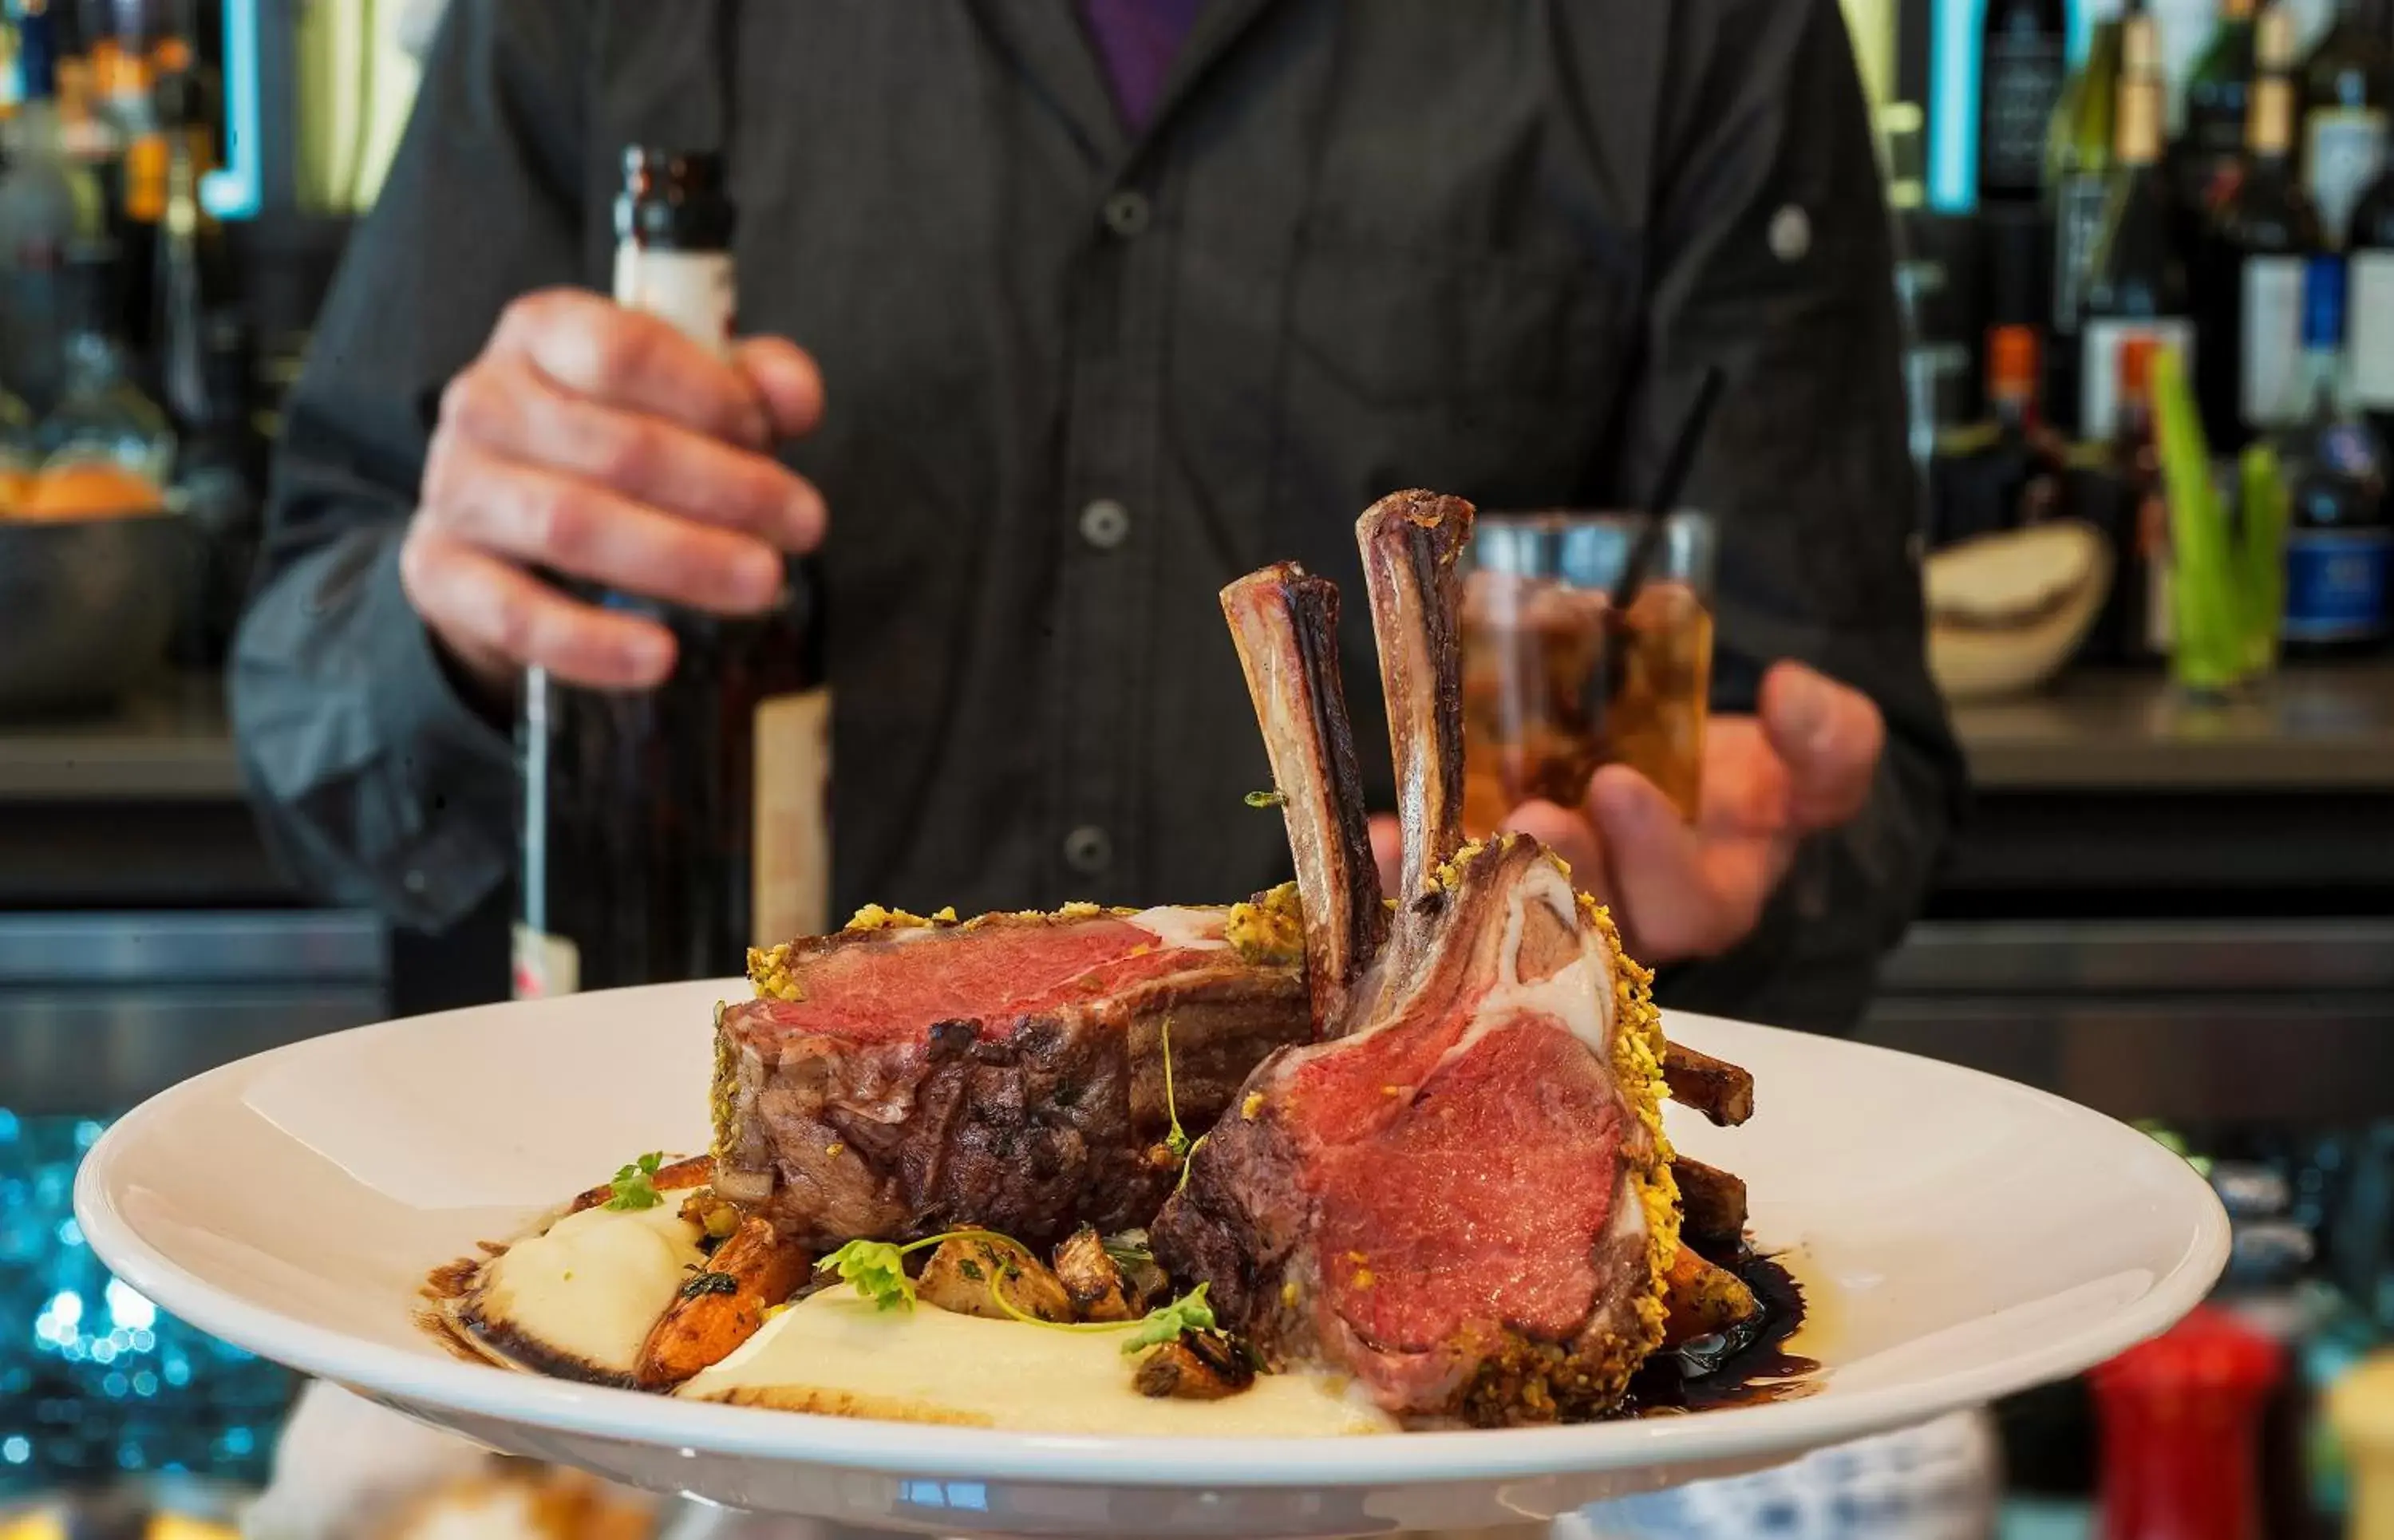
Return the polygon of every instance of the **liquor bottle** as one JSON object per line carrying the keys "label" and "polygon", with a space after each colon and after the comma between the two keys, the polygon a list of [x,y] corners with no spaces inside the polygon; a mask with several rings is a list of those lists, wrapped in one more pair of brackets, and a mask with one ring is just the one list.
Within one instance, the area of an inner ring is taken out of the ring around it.
{"label": "liquor bottle", "polygon": [[61,342],[59,275],[68,249],[99,232],[99,191],[86,172],[64,153],[57,94],[54,16],[45,0],[30,0],[18,18],[21,104],[7,125],[7,165],[0,171],[0,368],[38,407],[54,398],[59,384]]}
{"label": "liquor bottle", "polygon": [[2308,405],[2289,416],[2301,377],[2305,266],[2321,241],[2318,220],[2293,165],[2293,91],[2286,71],[2291,63],[2292,18],[2282,6],[2271,6],[2260,21],[2256,50],[2262,72],[2251,93],[2248,157],[2198,246],[2194,290],[2203,345],[2194,375],[2206,439],[2216,454],[2239,452],[2255,434],[2303,421]]}
{"label": "liquor bottle", "polygon": [[42,420],[38,432],[46,481],[69,469],[116,473],[126,496],[155,494],[166,486],[175,460],[176,438],[164,414],[130,377],[126,356],[116,331],[115,249],[107,243],[88,243],[70,254],[67,271],[69,296],[64,384],[58,401]]}
{"label": "liquor bottle", "polygon": [[2394,163],[2390,163],[2356,204],[2349,223],[2348,324],[2351,387],[2356,406],[2368,416],[2381,441],[2394,446]]}
{"label": "liquor bottle", "polygon": [[2206,215],[2229,193],[2247,142],[2251,88],[2257,72],[2256,0],[2224,0],[2215,30],[2190,69],[2184,85],[2185,125],[2174,151],[2184,229],[2190,237],[2198,232]]}
{"label": "liquor bottle", "polygon": [[2335,19],[2305,61],[2301,72],[2303,106],[2302,152],[2305,180],[2331,249],[2341,249],[2353,206],[2385,164],[2389,99],[2394,99],[2394,54],[2385,34],[2383,7],[2375,0],[2338,0]]}
{"label": "liquor bottle", "polygon": [[2064,85],[2068,20],[2065,0],[1990,0],[1983,18],[1979,146],[1979,194],[1981,203],[2035,203],[2042,194],[2046,133]]}
{"label": "liquor bottle", "polygon": [[[521,895],[515,938],[514,990],[519,996],[737,973],[747,947],[822,928],[828,840],[823,826],[829,704],[822,675],[822,608],[809,563],[796,563],[783,603],[759,617],[721,618],[620,594],[589,594],[597,603],[650,616],[671,627],[678,648],[674,674],[653,691],[605,692],[571,689],[536,669],[527,676],[520,741],[523,770]],[[614,279],[617,302],[658,315],[710,348],[729,348],[735,307],[731,205],[721,156],[634,147],[625,155]]]}
{"label": "liquor bottle", "polygon": [[2114,653],[2123,660],[2154,662],[2169,658],[2176,636],[2169,508],[2155,432],[2151,377],[2153,358],[2160,345],[2149,336],[2129,337],[2116,355],[2114,428],[2110,445],[2110,467],[2120,510],[2113,527],[2117,603],[2109,609],[2118,632]]}
{"label": "liquor bottle", "polygon": [[187,68],[162,74],[154,88],[155,142],[164,163],[154,227],[149,330],[161,397],[181,426],[190,430],[210,416],[207,383],[207,321],[225,287],[218,230],[198,197],[206,130],[206,104],[200,76]]}
{"label": "liquor bottle", "polygon": [[2283,638],[2288,654],[2337,655],[2370,651],[2387,637],[2389,557],[2394,557],[2394,524],[2388,524],[2386,450],[2365,421],[2351,411],[2343,382],[2344,271],[2339,258],[2315,257],[2307,273],[2304,313],[2305,372],[2298,398],[2308,401],[2305,425],[2285,437],[2281,451],[2289,494]]}
{"label": "liquor bottle", "polygon": [[2114,151],[2117,163],[2107,187],[2102,225],[2095,244],[2080,324],[2083,389],[2079,432],[2088,439],[2108,439],[2113,432],[2121,347],[2134,336],[2177,347],[2191,362],[2195,350],[2183,257],[2174,239],[2173,201],[2161,164],[2164,85],[2151,18],[2133,15],[2124,20]]}
{"label": "liquor bottle", "polygon": [[2065,433],[2078,429],[2082,397],[2080,322],[2113,159],[2116,100],[2122,48],[2123,20],[2108,18],[2097,22],[2085,59],[2067,81],[2048,134],[2045,180],[2053,238],[2053,274],[2045,397],[2052,421]]}
{"label": "liquor bottle", "polygon": [[2002,501],[2013,525],[2027,525],[2049,520],[2063,514],[2067,483],[2066,450],[2040,421],[2037,401],[2041,367],[2039,336],[2033,326],[2009,323],[1993,328],[1988,339],[1988,394],[1997,429],[1997,451],[2007,466]]}

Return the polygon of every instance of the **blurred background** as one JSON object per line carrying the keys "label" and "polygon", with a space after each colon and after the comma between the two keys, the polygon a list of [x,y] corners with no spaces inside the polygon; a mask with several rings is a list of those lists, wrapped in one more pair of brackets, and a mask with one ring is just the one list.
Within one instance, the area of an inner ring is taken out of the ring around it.
{"label": "blurred background", "polygon": [[[2348,1482],[2319,1398],[2394,1329],[2394,668],[2387,648],[2385,432],[2394,422],[2394,191],[2384,149],[2394,85],[2394,7],[2380,0],[1846,0],[1898,223],[1935,652],[1978,790],[1927,916],[1889,967],[1867,1037],[2027,1081],[2151,1127],[2210,1173],[2239,1225],[2225,1319],[2271,1345],[2250,1383],[2198,1385],[2261,1484],[2270,1535],[2340,1533]],[[506,934],[497,911],[437,940],[389,932],[375,915],[311,908],[270,862],[245,809],[218,677],[257,540],[267,447],[347,231],[373,198],[409,106],[426,7],[389,0],[7,0],[0,13],[0,1536],[64,1532],[33,1499],[70,1490],[124,1532],[219,1522],[266,1474],[293,1385],[286,1374],[165,1319],[89,1257],[70,1212],[74,1163],[112,1115],[185,1075],[279,1043],[388,1016],[506,995]],[[1999,1407],[2008,1533],[2088,1534],[2104,1459],[2134,1458],[2135,1412],[2076,1383]],[[2234,659],[2171,634],[2171,583],[2230,596]],[[2276,258],[2297,311],[2267,358],[2242,274]],[[2309,183],[2331,229],[2269,224],[2270,178]],[[2178,379],[2138,339],[2199,361]]]}

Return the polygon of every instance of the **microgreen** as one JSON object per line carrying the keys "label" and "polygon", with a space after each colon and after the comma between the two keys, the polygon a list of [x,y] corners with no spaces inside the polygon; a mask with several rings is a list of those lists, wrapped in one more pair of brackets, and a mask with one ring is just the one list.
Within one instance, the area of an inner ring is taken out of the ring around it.
{"label": "microgreen", "polygon": [[610,1183],[611,1196],[604,1204],[605,1209],[617,1212],[642,1210],[657,1206],[664,1200],[651,1180],[663,1164],[662,1152],[650,1152],[620,1168]]}

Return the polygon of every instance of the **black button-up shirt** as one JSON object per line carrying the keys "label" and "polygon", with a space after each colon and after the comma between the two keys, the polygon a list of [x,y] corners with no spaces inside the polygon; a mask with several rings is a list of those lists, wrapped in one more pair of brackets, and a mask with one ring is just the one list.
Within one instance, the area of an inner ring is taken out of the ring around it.
{"label": "black button-up shirt", "polygon": [[323,889],[423,927],[448,924],[506,881],[514,852],[509,741],[460,699],[396,584],[395,554],[427,450],[427,402],[478,350],[507,299],[539,284],[605,286],[620,146],[729,140],[743,329],[789,336],[818,356],[830,397],[822,430],[787,454],[828,495],[829,671],[835,687],[835,901],[931,907],[1231,899],[1277,879],[1289,861],[1278,818],[1242,806],[1269,773],[1215,592],[1265,560],[1295,557],[1348,590],[1345,672],[1375,806],[1393,802],[1351,522],[1378,494],[1426,485],[1495,509],[1633,505],[1706,364],[1730,379],[1690,498],[1722,520],[1717,707],[1748,706],[1763,663],[1796,656],[1869,691],[1888,716],[1891,746],[1868,813],[1811,843],[1759,932],[1738,953],[1669,980],[1677,1002],[1833,1027],[1860,1008],[1876,956],[1914,911],[1958,794],[1958,764],[1925,668],[1887,214],[1837,0],[1212,0],[1178,57],[1150,125],[1126,132],[1071,7],[1055,0],[454,0],[388,182],[351,246],[289,409],[262,585],[239,641],[233,696],[247,764],[276,845]]}

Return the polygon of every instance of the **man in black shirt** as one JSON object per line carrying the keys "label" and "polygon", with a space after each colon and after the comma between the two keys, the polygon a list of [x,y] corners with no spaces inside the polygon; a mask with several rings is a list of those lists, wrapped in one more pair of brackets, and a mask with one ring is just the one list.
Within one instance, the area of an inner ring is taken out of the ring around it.
{"label": "man in black shirt", "polygon": [[[1687,501],[1721,520],[1719,653],[1703,823],[1690,829],[1635,775],[1607,771],[1584,807],[1519,812],[1614,903],[1673,1003],[1834,1030],[1860,1013],[1878,956],[1914,914],[1959,793],[1959,765],[1925,667],[1886,211],[1837,0],[908,0],[902,4],[455,0],[434,45],[407,139],[345,263],[288,415],[263,583],[238,642],[233,697],[248,767],[278,848],[324,890],[428,928],[450,924],[502,888],[514,856],[506,694],[526,662],[585,683],[637,687],[671,666],[663,632],[571,602],[530,574],[541,567],[724,611],[764,602],[779,550],[820,549],[829,591],[837,906],[1225,900],[1275,881],[1288,861],[1278,822],[1240,809],[1268,771],[1214,594],[1262,561],[1290,557],[1361,593],[1351,521],[1380,493],[1422,485],[1501,508],[1635,506],[1706,366],[1730,382]],[[602,298],[622,145],[726,145],[746,342],[730,365]],[[1361,605],[1349,604],[1346,666],[1375,806],[1394,806]]]}

